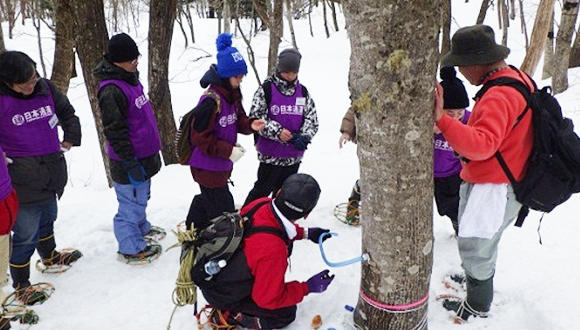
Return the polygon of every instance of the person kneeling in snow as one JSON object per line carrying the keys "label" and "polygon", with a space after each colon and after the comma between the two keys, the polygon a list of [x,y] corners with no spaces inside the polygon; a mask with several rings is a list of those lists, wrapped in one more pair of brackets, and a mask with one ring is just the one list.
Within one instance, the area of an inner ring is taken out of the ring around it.
{"label": "person kneeling in snow", "polygon": [[329,276],[329,271],[325,270],[313,276],[305,282],[285,282],[284,278],[288,267],[288,260],[295,240],[308,239],[317,244],[320,236],[330,230],[313,227],[306,230],[295,223],[297,219],[306,218],[316,205],[320,194],[320,188],[316,180],[308,174],[297,173],[287,178],[274,199],[266,197],[255,200],[243,208],[240,213],[242,216],[253,211],[250,228],[257,226],[272,227],[272,232],[256,232],[244,238],[242,252],[232,257],[242,261],[231,260],[216,278],[217,284],[210,290],[202,290],[203,295],[210,304],[220,311],[212,314],[217,325],[236,325],[253,329],[271,329],[285,327],[295,320],[298,303],[308,294],[324,292],[332,281],[335,275]]}

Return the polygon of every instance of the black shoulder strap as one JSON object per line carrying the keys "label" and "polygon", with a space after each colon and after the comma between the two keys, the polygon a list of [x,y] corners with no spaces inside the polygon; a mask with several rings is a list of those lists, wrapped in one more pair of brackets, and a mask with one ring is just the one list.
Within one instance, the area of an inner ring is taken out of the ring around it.
{"label": "black shoulder strap", "polygon": [[247,212],[242,215],[242,217],[245,217],[250,220],[245,223],[244,230],[244,237],[248,237],[254,234],[259,233],[267,233],[272,234],[279,237],[288,245],[289,241],[287,237],[283,231],[277,228],[265,226],[253,226],[252,221],[254,215],[257,210],[261,207],[270,201],[263,201],[258,203],[251,209]]}
{"label": "black shoulder strap", "polygon": [[269,79],[267,79],[261,84],[262,88],[264,91],[265,100],[267,108],[269,108],[271,102],[272,94],[271,87],[271,83]]}

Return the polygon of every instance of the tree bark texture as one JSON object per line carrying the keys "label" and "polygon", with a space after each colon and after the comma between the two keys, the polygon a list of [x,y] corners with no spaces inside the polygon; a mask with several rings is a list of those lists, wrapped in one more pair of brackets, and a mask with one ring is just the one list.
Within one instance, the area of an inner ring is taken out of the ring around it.
{"label": "tree bark texture", "polygon": [[149,65],[148,69],[149,83],[149,95],[151,103],[155,112],[162,143],[162,154],[165,165],[176,164],[178,161],[174,142],[176,131],[176,127],[172,109],[171,97],[168,80],[168,67],[173,28],[177,7],[177,0],[155,0],[150,2],[150,14],[148,46],[149,50]]}
{"label": "tree bark texture", "polygon": [[223,3],[223,12],[222,10],[223,16],[224,28],[224,32],[229,33],[231,33],[231,29],[230,24],[232,15],[231,14],[231,8],[230,3],[228,0],[224,0]]}
{"label": "tree bark texture", "polygon": [[[3,30],[1,24],[0,25],[0,52],[6,51],[5,50],[5,46],[3,34]],[[1,18],[1,14],[0,16]]]}
{"label": "tree bark texture", "polygon": [[101,113],[99,108],[97,95],[98,85],[96,78],[93,76],[92,71],[102,59],[103,54],[106,52],[108,40],[108,34],[106,26],[103,1],[101,0],[87,0],[83,1],[71,1],[75,31],[83,31],[75,34],[75,41],[77,53],[80,61],[92,111],[95,122],[104,164],[109,185],[111,188],[112,182],[108,158],[106,151],[106,139],[104,133]]}
{"label": "tree bark texture", "polygon": [[483,23],[485,19],[486,15],[489,5],[489,0],[483,0],[481,5],[480,9],[476,22],[476,24],[483,24]]}
{"label": "tree bark texture", "polygon": [[295,34],[293,22],[292,7],[292,1],[290,0],[284,0],[286,5],[286,9],[285,14],[286,12],[286,18],[288,22],[290,34],[291,34],[292,43],[294,48],[298,49]]}
{"label": "tree bark texture", "polygon": [[580,25],[576,33],[576,36],[571,50],[569,62],[569,68],[580,67]]}
{"label": "tree bark texture", "polygon": [[509,25],[509,16],[507,4],[506,0],[501,0],[501,18],[503,31],[502,32],[502,44],[503,46],[507,46],[508,33]]}
{"label": "tree bark texture", "polygon": [[330,37],[327,20],[327,13],[326,6],[326,2],[325,0],[321,0],[323,9],[323,19],[326,36],[328,38]]}
{"label": "tree bark texture", "polygon": [[442,39],[440,55],[441,57],[450,51],[451,47],[450,34],[450,30],[452,15],[452,7],[451,0],[441,0],[441,19],[442,35]]}
{"label": "tree bark texture", "polygon": [[530,45],[527,50],[526,55],[520,67],[521,70],[532,76],[533,76],[542,53],[548,32],[550,28],[550,23],[552,19],[553,8],[555,0],[541,0],[537,10],[530,40]]}
{"label": "tree bark texture", "polygon": [[70,4],[71,0],[55,0],[55,22],[56,26],[55,35],[55,48],[51,80],[59,89],[63,94],[67,93],[75,62],[75,59],[73,51],[74,43],[73,26],[74,24],[71,5]]}
{"label": "tree bark texture", "polygon": [[271,15],[269,15],[269,22],[268,27],[270,31],[269,47],[268,60],[268,75],[272,75],[275,69],[280,42],[283,35],[283,0],[273,0]]}
{"label": "tree bark texture", "polygon": [[[343,2],[348,34],[351,44],[349,87],[356,116],[358,157],[360,161],[362,201],[362,249],[370,255],[370,261],[362,264],[361,291],[372,300],[390,305],[404,305],[420,301],[427,296],[432,266],[432,205],[433,177],[432,173],[433,137],[432,132],[433,84],[439,58],[438,33],[440,26],[440,1],[363,0]],[[426,329],[427,305],[422,303],[415,309],[400,313],[394,313],[373,307],[360,297],[354,315],[355,324],[361,329]]]}
{"label": "tree bark texture", "polygon": [[544,62],[542,70],[542,79],[546,79],[552,77],[553,67],[554,45],[554,14],[552,11],[552,18],[550,22],[550,26],[546,41],[544,52]]}
{"label": "tree bark texture", "polygon": [[568,77],[567,73],[569,65],[569,59],[571,47],[572,35],[573,35],[578,14],[578,8],[579,0],[568,0],[563,3],[561,18],[558,32],[556,37],[554,61],[552,81],[552,87],[555,94],[565,91],[568,87]]}

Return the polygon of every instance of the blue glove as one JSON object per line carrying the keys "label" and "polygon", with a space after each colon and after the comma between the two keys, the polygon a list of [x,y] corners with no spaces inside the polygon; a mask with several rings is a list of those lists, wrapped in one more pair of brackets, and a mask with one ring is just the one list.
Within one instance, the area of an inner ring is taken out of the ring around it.
{"label": "blue glove", "polygon": [[292,144],[297,150],[301,150],[302,151],[306,150],[308,145],[311,141],[311,137],[309,135],[303,134],[294,134],[290,140],[288,142]]}
{"label": "blue glove", "polygon": [[[310,227],[312,228],[308,228],[308,231],[307,238],[316,244],[318,244],[321,235],[330,232],[328,231],[330,230],[317,227]],[[327,235],[323,237],[323,241],[324,241],[332,236],[331,235]]]}
{"label": "blue glove", "polygon": [[128,161],[124,161],[123,164],[127,173],[130,184],[136,187],[140,185],[145,182],[146,172],[144,168],[137,159],[133,159]]}
{"label": "blue glove", "polygon": [[306,282],[308,286],[309,293],[320,293],[325,291],[334,278],[335,275],[329,276],[329,270],[327,269],[313,276]]}

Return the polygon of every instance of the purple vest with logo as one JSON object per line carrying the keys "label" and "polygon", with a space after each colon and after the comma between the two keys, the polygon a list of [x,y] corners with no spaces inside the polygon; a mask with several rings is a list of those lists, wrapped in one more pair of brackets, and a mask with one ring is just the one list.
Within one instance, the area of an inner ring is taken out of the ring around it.
{"label": "purple vest with logo", "polygon": [[[210,87],[210,90],[217,94],[220,98],[220,105],[221,103],[220,113],[216,115],[215,129],[214,132],[218,139],[226,141],[232,145],[235,145],[237,138],[237,111],[236,104],[230,104],[215,90]],[[195,148],[189,161],[189,165],[196,168],[213,171],[231,171],[233,168],[233,163],[231,160],[205,154],[199,148]],[[206,98],[211,96],[204,95],[199,100],[198,105]]]}
{"label": "purple vest with logo", "polygon": [[[113,84],[121,89],[125,95],[128,101],[127,121],[129,140],[134,150],[136,158],[141,159],[154,155],[161,150],[161,142],[154,113],[150,103],[144,93],[142,84],[140,82],[135,86],[121,80],[110,79],[102,81],[99,85],[99,90],[109,84]],[[123,161],[114,151],[107,141],[107,151],[109,158],[118,161]]]}
{"label": "purple vest with logo", "polygon": [[[462,167],[459,159],[455,156],[452,148],[448,144],[443,134],[439,133],[434,136],[434,153],[433,157],[434,178],[440,178],[450,176],[456,174],[460,172]],[[466,110],[463,118],[461,121],[465,124],[470,116],[470,112]]]}
{"label": "purple vest with logo", "polygon": [[4,158],[2,155],[3,151],[1,147],[0,148],[0,200],[2,200],[6,198],[10,193],[12,189],[11,185],[11,181],[6,164],[5,163]]}
{"label": "purple vest with logo", "polygon": [[[274,83],[271,83],[271,100],[268,112],[268,119],[276,121],[284,128],[293,133],[299,132],[303,122],[303,114],[306,100],[303,96],[302,87],[298,82],[294,95],[287,96],[278,91]],[[284,158],[295,158],[303,156],[304,151],[296,149],[292,144],[286,143],[282,143],[278,141],[259,136],[257,145],[257,149],[260,153],[271,157]]]}
{"label": "purple vest with logo", "polygon": [[[47,95],[37,95],[30,99],[21,99],[7,95],[0,95],[0,145],[8,157],[21,157],[38,156],[52,154],[60,151],[60,144],[57,127],[58,119],[56,115],[54,102],[51,93]],[[42,79],[39,83],[46,84]]]}

